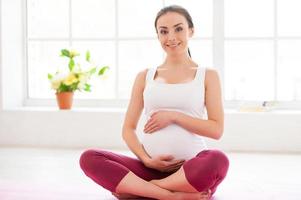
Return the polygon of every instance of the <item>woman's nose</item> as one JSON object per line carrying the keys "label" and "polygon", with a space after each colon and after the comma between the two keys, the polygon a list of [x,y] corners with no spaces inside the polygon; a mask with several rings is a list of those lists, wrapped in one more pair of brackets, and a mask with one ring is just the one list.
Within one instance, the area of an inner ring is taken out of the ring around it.
{"label": "woman's nose", "polygon": [[170,41],[174,41],[175,39],[175,35],[173,33],[169,33],[168,36],[168,40]]}

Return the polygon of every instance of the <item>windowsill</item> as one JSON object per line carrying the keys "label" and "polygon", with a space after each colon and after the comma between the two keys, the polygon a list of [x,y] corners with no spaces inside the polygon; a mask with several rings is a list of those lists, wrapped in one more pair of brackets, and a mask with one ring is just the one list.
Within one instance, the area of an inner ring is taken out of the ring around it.
{"label": "windowsill", "polygon": [[[25,106],[27,107],[6,108],[2,110],[2,112],[13,111],[17,111],[24,112],[28,111],[33,112],[87,112],[114,113],[125,113],[127,108],[117,107],[110,107],[106,108],[102,107],[75,107],[70,110],[59,110],[58,107],[49,107],[47,106],[43,107],[33,106]],[[225,114],[247,114],[245,115],[252,114],[256,115],[269,114],[301,114],[301,110],[285,109],[276,109],[264,111],[239,111],[236,109],[225,108]]]}
{"label": "windowsill", "polygon": [[45,112],[106,112],[119,113],[124,112],[127,110],[124,108],[120,108],[116,107],[116,108],[113,107],[109,108],[91,107],[75,107],[70,110],[59,110],[58,107],[45,107],[28,106],[24,107],[20,107],[3,109],[3,111],[35,111],[40,112],[38,111]]}
{"label": "windowsill", "polygon": [[301,110],[285,109],[276,109],[264,111],[239,111],[236,109],[225,109],[225,113],[228,114],[301,114]]}

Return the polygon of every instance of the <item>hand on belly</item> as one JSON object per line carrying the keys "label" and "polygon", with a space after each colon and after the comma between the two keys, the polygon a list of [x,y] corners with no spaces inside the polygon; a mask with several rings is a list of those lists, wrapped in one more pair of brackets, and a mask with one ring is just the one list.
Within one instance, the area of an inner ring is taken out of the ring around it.
{"label": "hand on belly", "polygon": [[148,154],[152,157],[163,155],[172,155],[176,159],[188,159],[194,156],[200,149],[199,145],[197,145],[195,135],[194,135],[181,127],[173,124],[150,134],[143,134],[143,145]]}
{"label": "hand on belly", "polygon": [[177,170],[181,167],[185,160],[183,159],[174,159],[174,157],[170,155],[159,155],[161,156],[156,156],[149,159],[144,163],[147,167],[158,170],[164,172],[173,172]]}
{"label": "hand on belly", "polygon": [[155,111],[151,114],[144,127],[144,132],[147,133],[151,134],[168,126],[172,124],[172,117],[174,114],[174,112],[173,111],[165,110],[157,110],[159,111]]}

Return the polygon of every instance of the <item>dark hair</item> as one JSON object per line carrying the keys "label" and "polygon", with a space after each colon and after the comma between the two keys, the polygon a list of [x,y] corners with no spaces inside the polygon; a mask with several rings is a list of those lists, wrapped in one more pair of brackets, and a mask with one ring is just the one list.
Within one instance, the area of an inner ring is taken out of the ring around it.
{"label": "dark hair", "polygon": [[[175,12],[183,16],[184,16],[187,21],[189,29],[190,28],[194,28],[194,25],[191,16],[188,11],[184,8],[180,6],[176,5],[171,5],[163,8],[158,12],[154,23],[156,31],[157,33],[157,22],[159,18],[163,15],[167,14],[169,12]],[[188,53],[191,58],[191,54],[189,48],[188,49]]]}

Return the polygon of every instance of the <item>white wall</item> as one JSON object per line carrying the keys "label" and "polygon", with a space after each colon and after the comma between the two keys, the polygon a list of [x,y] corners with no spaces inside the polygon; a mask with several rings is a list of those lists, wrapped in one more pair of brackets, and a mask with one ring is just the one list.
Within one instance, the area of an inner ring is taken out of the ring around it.
{"label": "white wall", "polygon": [[18,106],[18,107],[22,106],[24,93],[23,95],[24,79],[23,75],[24,65],[24,56],[23,45],[24,38],[22,20],[23,16],[22,7],[22,2],[24,3],[26,1],[16,0],[0,0],[1,8],[0,12],[1,18],[0,25],[1,23],[0,53],[1,53],[0,57],[1,61],[0,62],[0,77],[2,85],[0,94],[2,95],[1,102],[1,107],[12,108]]}
{"label": "white wall", "polygon": [[[125,110],[115,110],[111,111],[107,110],[75,110],[71,111],[39,110],[33,111],[27,110],[19,111],[15,111],[2,111],[0,114],[0,146],[20,146],[57,147],[65,147],[69,148],[86,147],[117,148],[121,149],[126,147],[121,138],[121,131]],[[225,128],[224,135],[221,140],[217,141],[209,140],[208,143],[211,148],[217,147],[225,150],[240,151],[263,151],[286,152],[301,152],[301,114],[297,112],[281,112],[259,113],[240,113],[227,111],[225,117]],[[144,118],[142,117],[140,122],[139,131],[145,122]]]}
{"label": "white wall", "polygon": [[[2,76],[2,14],[0,14],[0,109],[3,108],[2,97],[3,96],[2,93],[2,79],[3,81]],[[0,0],[0,13],[2,13],[2,1]]]}

